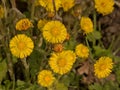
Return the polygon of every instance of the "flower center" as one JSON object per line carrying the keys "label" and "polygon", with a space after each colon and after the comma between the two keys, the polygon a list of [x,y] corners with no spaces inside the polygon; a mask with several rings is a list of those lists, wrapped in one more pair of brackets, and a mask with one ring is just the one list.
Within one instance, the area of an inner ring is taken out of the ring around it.
{"label": "flower center", "polygon": [[24,50],[26,46],[24,42],[19,42],[18,45],[19,50]]}
{"label": "flower center", "polygon": [[47,82],[50,82],[51,80],[50,76],[47,76],[43,79]]}
{"label": "flower center", "polygon": [[48,3],[52,3],[52,0],[47,0]]}
{"label": "flower center", "polygon": [[66,61],[63,59],[59,59],[57,62],[58,66],[60,67],[64,67],[66,65]]}
{"label": "flower center", "polygon": [[103,1],[101,4],[102,7],[105,7],[105,3]]}
{"label": "flower center", "polygon": [[63,5],[64,7],[68,7],[70,5],[66,2],[64,2]]}
{"label": "flower center", "polygon": [[85,49],[84,47],[82,50],[83,53],[86,53],[87,51],[86,47]]}
{"label": "flower center", "polygon": [[105,64],[101,64],[100,68],[100,72],[101,71],[106,69],[106,65]]}
{"label": "flower center", "polygon": [[56,27],[51,30],[52,35],[56,37],[59,33],[58,29]]}

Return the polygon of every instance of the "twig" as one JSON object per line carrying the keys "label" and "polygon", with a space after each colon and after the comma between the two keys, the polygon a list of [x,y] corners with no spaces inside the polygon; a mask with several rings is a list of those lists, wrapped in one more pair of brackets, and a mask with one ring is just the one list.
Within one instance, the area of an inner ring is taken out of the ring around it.
{"label": "twig", "polygon": [[117,6],[120,7],[120,2],[119,2],[115,0],[116,1],[114,1]]}
{"label": "twig", "polygon": [[10,0],[12,7],[12,8],[16,8],[16,0]]}

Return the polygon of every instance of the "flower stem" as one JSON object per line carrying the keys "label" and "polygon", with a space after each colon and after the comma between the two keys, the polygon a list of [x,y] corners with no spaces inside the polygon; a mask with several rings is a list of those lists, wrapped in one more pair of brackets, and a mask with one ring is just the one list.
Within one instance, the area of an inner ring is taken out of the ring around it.
{"label": "flower stem", "polygon": [[35,7],[35,0],[32,0],[32,4],[31,11],[31,19],[33,20],[34,19]]}
{"label": "flower stem", "polygon": [[90,56],[93,61],[94,59],[92,53],[90,49],[90,48],[87,38],[85,38],[87,46],[88,46],[90,52]]}
{"label": "flower stem", "polygon": [[97,20],[96,17],[97,19],[96,15],[96,11],[94,11],[93,15],[93,19],[94,27],[94,31],[98,30],[97,29],[97,25],[96,20]]}
{"label": "flower stem", "polygon": [[16,0],[10,0],[12,7],[12,8],[16,8]]}
{"label": "flower stem", "polygon": [[29,80],[30,78],[29,69],[29,65],[26,60],[26,58],[22,58],[24,59],[21,59],[22,64],[24,65],[25,70],[24,74],[25,72],[25,77],[27,82],[31,81]]}
{"label": "flower stem", "polygon": [[[13,81],[13,84],[12,84],[13,86],[12,86],[12,90],[14,90],[15,87],[15,74],[14,74],[14,70],[13,70],[13,62],[12,62],[12,58],[11,58],[10,50],[9,50],[10,33],[9,33],[9,27],[6,27],[6,25],[5,24],[3,24],[2,20],[0,20],[0,24],[1,24],[1,30],[0,30],[1,35],[4,37],[1,39],[1,42],[3,46],[3,48],[6,54],[6,59],[7,59],[8,72],[9,72],[10,78]],[[5,13],[4,13],[4,18],[7,21],[7,15],[8,13],[7,13],[7,9],[6,9],[6,0],[2,0],[2,2],[4,6],[4,11]],[[7,37],[5,38],[6,35]],[[8,35],[8,36],[7,35]]]}

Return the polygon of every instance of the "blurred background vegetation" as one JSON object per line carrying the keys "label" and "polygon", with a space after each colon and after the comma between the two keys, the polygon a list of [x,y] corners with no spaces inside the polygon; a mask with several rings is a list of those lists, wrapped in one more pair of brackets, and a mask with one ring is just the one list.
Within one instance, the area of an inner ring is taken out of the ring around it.
{"label": "blurred background vegetation", "polygon": [[[55,90],[120,90],[120,35],[120,1],[118,0],[115,1],[114,10],[111,14],[103,16],[102,15],[97,13],[94,8],[94,2],[91,0],[75,0],[75,6],[70,9],[69,11],[65,12],[64,12],[62,8],[58,11],[58,15],[54,16],[51,16],[50,13],[45,10],[46,9],[39,5],[36,5],[36,0],[1,0],[0,3],[4,8],[5,12],[4,14],[4,18],[0,18],[0,90],[47,90],[47,89],[37,84],[37,76],[39,71],[45,69],[49,69],[48,60],[53,49],[53,44],[47,43],[43,38],[40,30],[38,29],[37,24],[40,19],[54,20],[58,20],[62,21],[65,26],[66,26],[67,30],[70,35],[70,39],[65,41],[63,44],[64,49],[67,50],[74,50],[75,46],[79,43],[85,43],[89,46],[90,52],[90,57],[86,60],[80,59],[82,58],[77,58],[77,60],[72,69],[70,72],[62,76],[59,83],[56,85],[57,89]],[[29,67],[29,77],[25,77],[25,67],[19,58],[17,58],[11,54],[11,53],[9,49],[9,43],[11,38],[17,34],[22,33],[19,31],[15,30],[15,26],[17,21],[22,18],[29,18],[33,24],[34,26],[33,28],[27,31],[22,32],[23,33],[28,35],[31,37],[34,42],[35,46],[33,51],[30,56],[29,55],[26,59]],[[95,60],[102,56],[108,56],[112,58],[114,62],[114,67],[112,72],[107,78],[103,79],[99,79],[94,76],[94,71],[93,67]],[[82,16],[86,16],[90,17],[96,27],[97,30],[95,31],[91,34],[86,35],[80,30],[79,21]],[[87,37],[87,42],[86,40]]]}

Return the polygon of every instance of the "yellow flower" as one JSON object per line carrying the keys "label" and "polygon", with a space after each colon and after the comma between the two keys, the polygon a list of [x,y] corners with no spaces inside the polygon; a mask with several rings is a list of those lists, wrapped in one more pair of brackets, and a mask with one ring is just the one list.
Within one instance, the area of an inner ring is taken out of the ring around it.
{"label": "yellow flower", "polygon": [[63,45],[61,44],[56,44],[53,46],[53,50],[56,52],[61,52],[63,49]]}
{"label": "yellow flower", "polygon": [[75,49],[76,55],[77,55],[82,58],[88,58],[89,54],[89,50],[88,47],[84,46],[86,45],[80,44],[78,45],[77,45]]}
{"label": "yellow flower", "polygon": [[113,63],[111,58],[107,57],[104,56],[104,57],[99,58],[98,62],[97,60],[95,64],[94,63],[94,68],[95,76],[97,76],[99,78],[104,78],[108,76],[112,71],[111,70],[113,67]]}
{"label": "yellow flower", "polygon": [[80,21],[80,25],[82,30],[87,34],[88,33],[93,32],[93,24],[90,18],[88,17],[82,17]]}
{"label": "yellow flower", "polygon": [[114,8],[113,5],[114,7],[114,0],[94,0],[95,2],[95,7],[98,12],[104,15],[110,14],[112,12]]}
{"label": "yellow flower", "polygon": [[9,44],[11,52],[14,56],[22,58],[29,56],[33,50],[34,46],[33,41],[31,40],[32,39],[27,36],[23,34],[19,34],[17,35],[11,39],[10,44]]}
{"label": "yellow flower", "polygon": [[50,58],[49,64],[52,69],[54,72],[62,75],[69,72],[70,71],[72,67],[74,62],[75,62],[76,58],[75,54],[71,51],[67,50],[69,51],[63,51],[59,53],[52,53],[51,57]]}
{"label": "yellow flower", "polygon": [[69,50],[67,50],[66,53],[66,57],[69,57],[70,62],[75,63],[76,59],[76,55],[73,51]]}
{"label": "yellow flower", "polygon": [[0,18],[3,18],[4,16],[4,9],[0,4]]}
{"label": "yellow flower", "polygon": [[41,70],[43,71],[39,72],[38,77],[38,84],[39,84],[44,87],[48,87],[52,85],[55,79],[53,76],[52,72],[48,70]]}
{"label": "yellow flower", "polygon": [[30,28],[31,27],[33,27],[33,25],[30,21],[30,20],[26,18],[24,19],[19,20],[16,24],[16,30],[26,30]]}
{"label": "yellow flower", "polygon": [[44,26],[48,21],[44,19],[42,20],[41,18],[38,22],[37,26],[40,31],[42,31],[42,29]]}
{"label": "yellow flower", "polygon": [[73,0],[61,0],[62,8],[63,6],[64,11],[67,11],[75,5],[75,1]]}
{"label": "yellow flower", "polygon": [[51,21],[47,23],[43,28],[43,36],[48,42],[53,43],[61,43],[65,40],[67,35],[67,31],[64,25],[59,21]]}
{"label": "yellow flower", "polygon": [[[53,0],[39,0],[39,4],[43,7],[46,8],[47,11],[54,12]],[[54,0],[55,2],[56,11],[58,11],[61,6],[61,0]]]}

